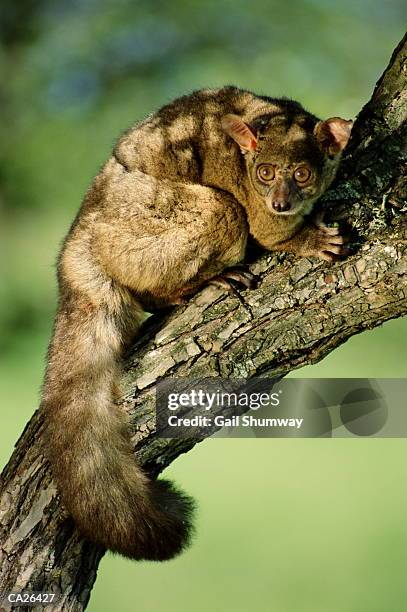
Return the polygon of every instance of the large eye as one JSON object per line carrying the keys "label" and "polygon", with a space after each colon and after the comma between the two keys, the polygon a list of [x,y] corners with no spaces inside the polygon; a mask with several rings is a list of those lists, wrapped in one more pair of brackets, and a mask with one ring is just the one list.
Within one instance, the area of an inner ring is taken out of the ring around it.
{"label": "large eye", "polygon": [[273,180],[275,176],[275,171],[273,166],[268,164],[263,164],[258,167],[257,171],[257,175],[259,179],[263,182],[269,182]]}
{"label": "large eye", "polygon": [[294,173],[294,177],[295,181],[299,184],[304,184],[308,182],[311,176],[311,171],[308,167],[304,165],[297,168]]}

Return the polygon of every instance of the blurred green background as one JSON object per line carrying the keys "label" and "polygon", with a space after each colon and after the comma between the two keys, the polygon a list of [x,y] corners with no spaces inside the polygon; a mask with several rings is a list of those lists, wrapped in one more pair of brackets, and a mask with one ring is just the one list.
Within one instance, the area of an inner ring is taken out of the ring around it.
{"label": "blurred green background", "polygon": [[[231,1],[40,0],[2,0],[0,7],[0,104],[0,235],[2,276],[0,290],[0,374],[1,378],[0,463],[5,464],[24,425],[36,407],[56,298],[54,266],[57,251],[90,181],[110,151],[117,136],[132,123],[178,95],[200,87],[234,84],[268,95],[291,95],[319,116],[355,116],[368,97],[403,33],[406,11],[405,1],[355,0]],[[177,560],[162,564],[132,563],[109,554],[103,559],[89,608],[91,612],[118,610],[125,612],[208,610],[303,612],[404,610],[407,593],[405,571],[407,538],[405,476],[406,440],[340,440],[212,439],[176,461],[166,473],[199,500],[197,536],[193,547]],[[355,337],[318,365],[298,371],[299,376],[404,377],[407,319],[389,322],[381,328]]]}

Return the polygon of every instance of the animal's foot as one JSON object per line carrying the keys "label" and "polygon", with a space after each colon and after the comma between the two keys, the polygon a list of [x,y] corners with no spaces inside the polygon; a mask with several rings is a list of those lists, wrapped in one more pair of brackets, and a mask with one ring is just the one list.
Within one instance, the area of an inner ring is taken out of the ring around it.
{"label": "animal's foot", "polygon": [[208,281],[208,284],[212,284],[226,289],[230,293],[234,293],[234,286],[231,281],[241,285],[246,289],[250,289],[254,287],[256,280],[256,276],[241,266],[237,266],[232,268],[224,270],[222,273],[214,277]]}

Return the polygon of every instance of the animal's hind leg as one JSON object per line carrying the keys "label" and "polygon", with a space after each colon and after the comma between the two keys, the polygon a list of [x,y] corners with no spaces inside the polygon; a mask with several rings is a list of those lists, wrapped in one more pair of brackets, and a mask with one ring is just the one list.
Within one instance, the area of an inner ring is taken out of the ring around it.
{"label": "animal's hind leg", "polygon": [[[112,213],[99,224],[95,233],[95,248],[104,271],[111,278],[130,289],[138,297],[164,305],[178,301],[196,290],[212,277],[221,273],[224,269],[241,261],[244,255],[247,235],[247,222],[242,208],[230,195],[215,189],[201,186],[163,181],[144,175],[142,183],[137,174],[127,173],[111,187],[115,205],[120,202],[119,210],[112,208]],[[129,193],[134,195],[135,201],[129,201]]]}

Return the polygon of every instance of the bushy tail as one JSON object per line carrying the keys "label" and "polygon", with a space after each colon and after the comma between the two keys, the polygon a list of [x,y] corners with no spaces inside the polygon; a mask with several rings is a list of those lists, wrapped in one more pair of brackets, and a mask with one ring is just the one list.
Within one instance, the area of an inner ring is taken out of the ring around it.
{"label": "bushy tail", "polygon": [[148,478],[137,464],[132,452],[126,413],[114,403],[115,382],[120,374],[119,364],[121,352],[120,331],[113,318],[100,311],[86,312],[73,309],[69,311],[60,311],[57,317],[53,341],[50,348],[48,368],[45,381],[42,406],[46,421],[46,450],[63,503],[74,519],[83,535],[109,549],[134,559],[165,560],[177,555],[188,544],[191,533],[191,517],[193,501],[175,488],[170,482],[164,480],[154,481]]}

